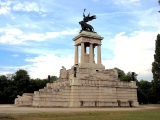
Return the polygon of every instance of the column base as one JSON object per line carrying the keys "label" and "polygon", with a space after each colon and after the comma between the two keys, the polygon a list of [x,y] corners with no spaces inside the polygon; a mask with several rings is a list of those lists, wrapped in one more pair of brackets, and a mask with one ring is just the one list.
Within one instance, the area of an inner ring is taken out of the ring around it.
{"label": "column base", "polygon": [[101,64],[89,63],[81,63],[77,64],[79,65],[79,67],[83,68],[81,67],[88,68],[100,69],[104,69],[105,71],[105,66]]}

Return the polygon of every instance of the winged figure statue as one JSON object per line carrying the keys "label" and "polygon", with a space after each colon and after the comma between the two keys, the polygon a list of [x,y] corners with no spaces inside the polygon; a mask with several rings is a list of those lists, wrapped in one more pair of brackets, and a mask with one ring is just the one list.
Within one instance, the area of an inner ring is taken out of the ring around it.
{"label": "winged figure statue", "polygon": [[90,16],[90,12],[86,17],[85,12],[86,9],[84,9],[83,16],[83,21],[80,21],[79,23],[81,26],[82,30],[81,31],[85,30],[86,31],[94,32],[94,28],[89,24],[87,24],[87,22],[92,21],[94,19],[96,19],[96,15],[94,15]]}

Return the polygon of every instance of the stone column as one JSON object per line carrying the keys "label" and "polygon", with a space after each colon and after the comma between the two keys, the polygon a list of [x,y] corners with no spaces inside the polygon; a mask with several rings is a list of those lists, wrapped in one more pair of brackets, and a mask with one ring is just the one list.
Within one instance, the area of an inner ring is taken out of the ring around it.
{"label": "stone column", "polygon": [[84,42],[82,42],[81,45],[81,63],[84,63]]}
{"label": "stone column", "polygon": [[74,64],[78,64],[78,47],[79,46],[75,45],[75,53]]}
{"label": "stone column", "polygon": [[94,44],[90,43],[90,47],[89,56],[89,63],[93,63],[93,45]]}
{"label": "stone column", "polygon": [[101,44],[98,44],[97,48],[98,46],[97,51],[97,64],[101,64]]}

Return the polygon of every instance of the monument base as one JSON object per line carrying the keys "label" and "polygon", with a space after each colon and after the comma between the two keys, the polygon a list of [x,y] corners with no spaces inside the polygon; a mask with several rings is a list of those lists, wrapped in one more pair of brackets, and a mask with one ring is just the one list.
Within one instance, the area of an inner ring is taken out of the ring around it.
{"label": "monument base", "polygon": [[137,97],[137,88],[135,85],[135,81],[128,82],[120,81],[117,76],[118,74],[116,69],[105,70],[101,69],[97,69],[90,67],[85,68],[81,66],[81,67],[77,66],[76,78],[75,76],[74,78],[74,65],[71,69],[67,70],[63,67],[64,68],[59,71],[61,71],[60,76],[58,80],[53,82],[54,83],[47,83],[47,86],[42,89],[39,90],[34,92],[34,95],[27,97],[26,93],[21,97],[15,99],[15,105],[20,106],[25,106],[29,105],[39,107],[134,107],[138,106]]}
{"label": "monument base", "polygon": [[[75,65],[68,70],[64,67],[60,71],[60,75],[58,80],[52,83],[48,83],[46,87],[37,91],[35,91],[33,96],[26,97],[25,94],[21,97],[15,99],[15,105],[23,106],[28,105],[39,107],[134,107],[138,106],[137,97],[137,87],[135,81],[127,82],[118,80],[118,74],[116,69],[105,69],[104,65],[101,64],[101,41],[103,38],[96,33],[83,31],[73,39],[75,42]],[[81,63],[78,62],[78,46],[81,46]],[[97,63],[94,62],[94,48],[97,47]],[[89,47],[89,54],[87,54],[86,47]]]}

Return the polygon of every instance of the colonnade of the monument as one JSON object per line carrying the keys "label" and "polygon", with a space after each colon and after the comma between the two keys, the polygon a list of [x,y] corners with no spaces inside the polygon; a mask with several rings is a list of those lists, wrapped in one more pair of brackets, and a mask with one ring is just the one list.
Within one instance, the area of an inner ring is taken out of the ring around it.
{"label": "colonnade of the monument", "polygon": [[[101,44],[99,44],[89,43],[89,63],[94,63],[94,46],[97,46],[97,64],[101,64]],[[86,43],[85,42],[81,42],[81,44],[77,45],[75,45],[75,59],[74,57],[75,62],[73,63],[78,64],[79,62],[79,57],[78,46],[81,46],[81,54],[80,63],[85,63],[85,59],[86,49],[87,46],[85,45]]]}

